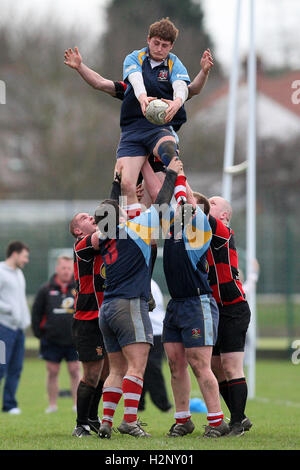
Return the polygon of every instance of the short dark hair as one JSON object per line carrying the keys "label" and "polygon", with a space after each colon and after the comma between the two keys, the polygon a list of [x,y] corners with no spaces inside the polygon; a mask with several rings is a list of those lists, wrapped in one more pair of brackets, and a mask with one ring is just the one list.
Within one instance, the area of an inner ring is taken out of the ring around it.
{"label": "short dark hair", "polygon": [[20,253],[24,250],[30,251],[28,246],[24,243],[20,241],[13,241],[8,244],[6,251],[6,257],[8,258],[15,252]]}

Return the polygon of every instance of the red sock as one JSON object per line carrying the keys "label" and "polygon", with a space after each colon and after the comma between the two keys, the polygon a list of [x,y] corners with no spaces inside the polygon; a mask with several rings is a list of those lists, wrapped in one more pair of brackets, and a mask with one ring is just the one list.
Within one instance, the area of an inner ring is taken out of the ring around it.
{"label": "red sock", "polygon": [[123,384],[122,389],[123,387],[124,401],[124,421],[129,422],[127,423],[137,421],[137,417],[138,407],[142,391],[143,385],[143,379],[138,377],[132,376],[125,376],[123,380]]}
{"label": "red sock", "polygon": [[103,389],[103,393],[102,397],[103,401],[103,415],[102,422],[107,422],[112,426],[113,421],[113,417],[117,406],[122,396],[123,391],[119,388],[109,387],[107,387]]}
{"label": "red sock", "polygon": [[207,413],[207,419],[210,426],[216,427],[220,425],[222,421],[224,416],[222,411],[214,413]]}
{"label": "red sock", "polygon": [[175,198],[178,204],[181,204],[183,201],[184,203],[187,201],[186,186],[186,177],[183,175],[179,175],[176,180],[175,184],[174,193]]}
{"label": "red sock", "polygon": [[140,215],[141,211],[141,204],[139,203],[134,203],[136,204],[131,204],[124,207],[124,209],[127,213],[128,219],[132,219],[137,216]]}
{"label": "red sock", "polygon": [[176,423],[184,423],[190,420],[191,416],[190,412],[188,411],[183,411],[181,412],[175,412],[174,416]]}

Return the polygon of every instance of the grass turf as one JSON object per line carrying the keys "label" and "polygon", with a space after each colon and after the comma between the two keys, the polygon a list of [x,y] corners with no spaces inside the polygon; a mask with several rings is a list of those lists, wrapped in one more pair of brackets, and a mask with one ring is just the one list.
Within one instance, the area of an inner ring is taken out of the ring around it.
{"label": "grass turf", "polygon": [[[145,428],[153,437],[149,439],[138,439],[128,436],[113,433],[110,440],[101,440],[94,434],[89,438],[79,439],[71,436],[75,423],[76,414],[72,410],[72,401],[70,397],[60,397],[58,401],[58,413],[44,414],[47,403],[45,383],[45,365],[43,361],[35,358],[26,358],[18,392],[19,405],[23,413],[17,416],[0,413],[0,450],[111,450],[115,451],[146,450],[273,450],[300,450],[300,383],[299,378],[300,366],[294,365],[289,361],[257,361],[256,398],[248,401],[246,412],[254,424],[251,430],[241,437],[237,438],[206,439],[202,438],[206,417],[204,413],[194,413],[192,418],[196,426],[194,434],[180,438],[168,438],[164,436],[173,422],[173,413],[162,413],[152,404],[150,397],[146,394],[146,410],[139,414],[140,419],[149,425]],[[66,367],[62,364],[60,379],[60,390],[70,388]],[[121,401],[115,416],[115,426],[122,420],[123,401]],[[192,397],[201,397],[196,381],[193,376],[192,381]],[[170,377],[167,364],[163,365],[169,392],[171,398]],[[223,410],[228,417],[227,407],[223,403]]]}

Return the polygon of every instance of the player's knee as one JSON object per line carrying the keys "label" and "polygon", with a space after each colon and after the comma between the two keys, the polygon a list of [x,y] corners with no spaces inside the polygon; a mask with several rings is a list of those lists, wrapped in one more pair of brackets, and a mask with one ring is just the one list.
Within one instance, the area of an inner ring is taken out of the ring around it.
{"label": "player's knee", "polygon": [[125,196],[128,195],[135,195],[136,193],[136,184],[130,178],[124,177],[121,182],[121,188],[122,192]]}
{"label": "player's knee", "polygon": [[168,166],[170,162],[173,157],[178,155],[177,148],[177,146],[175,142],[171,140],[167,140],[169,141],[164,141],[158,146],[157,153],[159,157],[166,166]]}
{"label": "player's knee", "polygon": [[59,364],[53,363],[49,363],[48,361],[47,366],[48,378],[53,379],[57,378],[57,377],[59,373]]}
{"label": "player's knee", "polygon": [[239,377],[243,376],[243,369],[241,365],[230,361],[223,361],[222,363],[223,371],[227,381]]}
{"label": "player's knee", "polygon": [[170,369],[171,374],[173,378],[181,377],[184,373],[188,366],[188,364],[185,358],[177,357],[171,357],[173,358],[168,357],[168,361]]}

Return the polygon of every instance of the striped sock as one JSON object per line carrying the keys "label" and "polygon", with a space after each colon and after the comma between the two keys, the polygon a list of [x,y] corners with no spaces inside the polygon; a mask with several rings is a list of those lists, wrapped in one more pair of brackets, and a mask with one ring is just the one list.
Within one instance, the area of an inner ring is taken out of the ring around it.
{"label": "striped sock", "polygon": [[175,412],[174,414],[174,417],[176,421],[176,425],[178,423],[184,423],[190,420],[191,416],[191,415],[190,411],[183,411],[179,412]]}
{"label": "striped sock", "polygon": [[138,407],[143,387],[143,379],[138,377],[132,376],[125,376],[123,380],[123,384],[124,404],[125,409],[124,410],[124,421],[129,422],[127,423],[137,421],[137,417]]}
{"label": "striped sock", "polygon": [[124,209],[127,213],[128,219],[132,219],[137,216],[140,215],[141,211],[141,204],[139,203],[134,203],[136,204],[132,204],[125,206],[124,205]]}
{"label": "striped sock", "polygon": [[216,427],[220,425],[224,417],[223,413],[224,412],[220,411],[216,413],[207,413],[207,419],[210,426]]}
{"label": "striped sock", "polygon": [[174,193],[175,198],[178,204],[185,203],[186,203],[187,199],[186,188],[186,177],[183,175],[179,175],[176,180],[175,184]]}
{"label": "striped sock", "polygon": [[111,387],[107,387],[103,389],[103,415],[102,422],[107,422],[112,426],[114,414],[117,406],[122,396],[122,389],[118,388]]}

